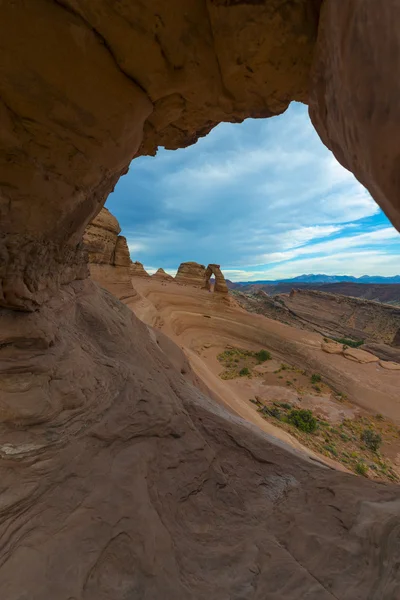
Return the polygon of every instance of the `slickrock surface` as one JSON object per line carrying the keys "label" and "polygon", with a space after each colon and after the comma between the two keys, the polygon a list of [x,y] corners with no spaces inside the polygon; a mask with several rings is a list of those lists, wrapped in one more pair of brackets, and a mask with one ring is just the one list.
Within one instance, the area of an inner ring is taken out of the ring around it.
{"label": "slickrock surface", "polygon": [[347,358],[354,361],[362,364],[367,363],[379,362],[379,358],[372,354],[363,350],[349,347],[343,350],[343,355]]}
{"label": "slickrock surface", "polygon": [[[364,341],[366,346],[362,349],[371,351],[384,360],[400,361],[399,333],[400,329],[400,308],[372,301],[305,289],[295,289],[289,294],[282,294],[272,297],[260,290],[249,295],[234,290],[234,296],[239,303],[248,310],[264,315],[301,328],[319,332],[325,336],[337,338],[349,338],[356,341]],[[328,342],[329,347],[323,347],[327,352],[336,350],[334,343]]]}
{"label": "slickrock surface", "polygon": [[177,282],[185,285],[189,285],[201,288],[204,287],[205,283],[206,270],[205,266],[195,262],[189,260],[189,262],[180,263],[175,279]]}
{"label": "slickrock surface", "polygon": [[119,235],[121,229],[117,220],[105,207],[87,228],[84,235],[84,243],[89,253],[89,266],[91,278],[109,291],[121,300],[126,301],[137,295],[131,283],[130,267],[131,263],[128,245],[125,237]]}
{"label": "slickrock surface", "polygon": [[140,261],[130,262],[130,275],[133,277],[150,277],[149,273],[145,270],[143,265]]}
{"label": "slickrock surface", "polygon": [[[170,363],[171,349],[164,351],[145,325],[106,291],[88,280],[68,286],[43,309],[27,316],[33,335],[17,340],[18,319],[10,312],[2,314],[1,331],[15,341],[1,349],[3,360],[21,361],[30,347],[29,365],[1,384],[1,424],[0,467],[2,490],[0,590],[8,600],[42,600],[50,596],[53,600],[120,600],[121,596],[162,600],[222,598],[276,598],[321,600],[367,598],[373,588],[377,598],[395,600],[399,595],[397,537],[400,515],[399,486],[386,486],[326,468],[283,445],[206,397]],[[180,291],[187,288],[166,284]],[[42,338],[36,338],[39,325]]]}

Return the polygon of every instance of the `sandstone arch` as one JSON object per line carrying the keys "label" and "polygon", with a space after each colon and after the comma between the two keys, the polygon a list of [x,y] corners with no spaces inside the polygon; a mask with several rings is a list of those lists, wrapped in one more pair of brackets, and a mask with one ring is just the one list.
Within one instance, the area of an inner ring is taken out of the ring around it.
{"label": "sandstone arch", "polygon": [[87,279],[87,260],[81,240],[83,232],[135,155],[154,153],[160,144],[172,149],[190,145],[220,122],[279,115],[293,99],[309,103],[311,119],[324,142],[369,190],[396,227],[400,229],[399,109],[400,6],[398,0],[323,0],[304,0],[188,0],[115,2],[110,0],[18,0],[0,3],[0,107],[0,307],[0,463],[2,490],[0,589],[7,598],[99,600],[121,598],[222,598],[297,597],[353,599],[355,589],[360,597],[397,598],[400,592],[397,571],[398,490],[323,469],[280,448],[224,411],[175,374],[170,360],[130,311]]}
{"label": "sandstone arch", "polygon": [[[34,5],[19,0],[1,5],[2,56],[0,93],[2,122],[0,306],[32,311],[55,292],[61,284],[87,276],[80,241],[86,225],[97,214],[118,179],[135,155],[154,153],[159,144],[172,149],[192,144],[220,121],[239,121],[247,117],[266,117],[283,112],[293,99],[309,102],[311,119],[324,142],[370,191],[396,227],[400,228],[398,159],[399,85],[396,71],[400,44],[397,26],[400,8],[397,0],[387,0],[379,9],[373,0],[324,0],[312,0],[256,2],[217,0],[192,0],[189,5],[176,0],[162,6],[157,0],[116,5],[108,0],[64,0],[57,2],[38,0]],[[377,25],[386,35],[376,36]]]}
{"label": "sandstone arch", "polygon": [[205,289],[210,290],[210,280],[213,274],[215,278],[214,288],[213,291],[216,293],[228,294],[228,288],[226,283],[225,278],[220,268],[220,265],[214,264],[209,264],[205,272],[205,277],[204,281],[205,281],[204,285]]}

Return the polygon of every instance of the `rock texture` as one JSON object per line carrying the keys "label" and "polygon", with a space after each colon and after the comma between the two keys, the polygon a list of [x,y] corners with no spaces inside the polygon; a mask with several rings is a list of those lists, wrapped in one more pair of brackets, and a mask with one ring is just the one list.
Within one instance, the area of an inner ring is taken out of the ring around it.
{"label": "rock texture", "polygon": [[[400,56],[400,37],[399,33],[400,7],[398,0],[388,0],[382,4],[369,0],[325,0],[322,5],[310,87],[310,115],[313,123],[322,140],[334,153],[337,159],[364,184],[395,226],[400,230],[400,181],[399,172],[400,138],[398,131],[400,120],[400,104],[393,99],[400,97],[400,79],[393,76],[393,68],[397,70]],[[377,37],[376,31],[383,33]]]}
{"label": "rock texture", "polygon": [[189,261],[180,264],[176,275],[175,280],[179,283],[186,285],[190,285],[196,287],[202,288],[205,284],[206,270],[205,266],[198,263]]}
{"label": "rock texture", "polygon": [[150,277],[149,273],[145,270],[143,265],[140,261],[130,262],[130,273],[131,277]]}
{"label": "rock texture", "polygon": [[214,289],[214,293],[228,294],[229,292],[224,276],[220,268],[220,265],[214,264],[209,264],[206,270],[205,275],[205,282],[204,286],[206,289],[210,289],[210,280],[213,274],[215,278]]}
{"label": "rock texture", "polygon": [[[18,372],[1,381],[1,425],[0,463],[2,512],[0,522],[1,547],[0,588],[6,600],[30,599],[118,600],[125,598],[163,600],[221,598],[276,598],[321,600],[367,598],[372,588],[377,599],[394,600],[399,597],[397,537],[400,515],[399,489],[334,471],[295,454],[207,398],[178,372],[147,327],[106,291],[88,280],[63,287],[62,293],[37,312],[27,315],[23,336],[20,318],[12,311],[1,313],[2,360],[21,365]],[[21,366],[29,347],[29,363]]]}
{"label": "rock texture", "polygon": [[343,355],[348,359],[363,364],[374,362],[379,362],[379,358],[372,354],[363,350],[354,348],[343,348]]}
{"label": "rock texture", "polygon": [[159,268],[152,276],[152,277],[163,280],[170,281],[174,280],[174,279],[170,274],[166,273],[164,269],[163,268]]}
{"label": "rock texture", "polygon": [[[291,100],[309,100],[312,119],[323,140],[366,186],[396,226],[400,228],[398,159],[399,153],[399,3],[395,0],[324,0],[319,28],[320,0],[242,0],[172,1],[15,0],[1,3],[0,38],[0,307],[0,412],[1,444],[0,591],[6,600],[66,600],[88,600],[206,598],[293,598],[353,600],[370,596],[394,600],[400,596],[398,569],[399,487],[383,486],[332,471],[292,454],[212,402],[184,380],[141,323],[110,294],[88,279],[82,235],[136,154],[155,154],[157,147],[176,148],[192,144],[221,121],[237,122],[247,117],[267,117],[283,112]],[[91,263],[91,268],[128,270],[124,240],[117,237],[113,262]]]}
{"label": "rock texture", "polygon": [[126,301],[134,297],[136,293],[132,285],[130,269],[131,263],[128,245],[125,237],[119,235],[121,229],[117,220],[105,207],[100,212],[84,232],[84,243],[88,251],[90,274],[91,278],[109,291],[121,300]]}

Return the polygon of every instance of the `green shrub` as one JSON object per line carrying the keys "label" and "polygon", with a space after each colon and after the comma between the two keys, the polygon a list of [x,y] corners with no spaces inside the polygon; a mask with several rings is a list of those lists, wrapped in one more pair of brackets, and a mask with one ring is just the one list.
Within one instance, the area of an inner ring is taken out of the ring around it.
{"label": "green shrub", "polygon": [[272,359],[270,352],[269,352],[264,349],[257,352],[255,352],[254,355],[260,363]]}
{"label": "green shrub", "polygon": [[329,444],[326,444],[324,447],[327,451],[336,457],[338,456],[338,453],[336,449],[333,445]]}
{"label": "green shrub", "polygon": [[314,384],[321,382],[321,375],[313,373],[311,377],[311,383]]}
{"label": "green shrub", "polygon": [[247,367],[243,367],[239,372],[239,376],[241,376],[241,377],[250,375],[250,371],[249,370]]}
{"label": "green shrub", "polygon": [[355,468],[355,472],[360,475],[365,476],[366,476],[368,469],[367,465],[363,463],[360,462],[356,464]]}
{"label": "green shrub", "polygon": [[354,340],[346,338],[336,338],[335,341],[349,347],[356,348],[357,348],[364,344],[364,340]]}
{"label": "green shrub", "polygon": [[280,413],[279,409],[276,407],[263,407],[261,410],[261,412],[277,419],[280,419],[281,414]]}
{"label": "green shrub", "polygon": [[369,449],[374,452],[376,452],[380,446],[382,442],[382,437],[370,429],[364,429],[361,435],[361,439],[367,447]]}
{"label": "green shrub", "polygon": [[282,402],[278,404],[283,408],[287,410],[291,410],[292,409],[292,405],[288,403]]}
{"label": "green shrub", "polygon": [[293,409],[288,413],[288,422],[304,432],[311,433],[315,431],[317,427],[317,421],[310,410],[300,409],[301,410]]}

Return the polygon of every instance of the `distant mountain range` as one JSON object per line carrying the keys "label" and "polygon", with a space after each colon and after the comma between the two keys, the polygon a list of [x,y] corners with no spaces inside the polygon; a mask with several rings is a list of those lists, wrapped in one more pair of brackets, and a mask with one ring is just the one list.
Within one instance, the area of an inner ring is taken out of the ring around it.
{"label": "distant mountain range", "polygon": [[371,276],[365,275],[358,278],[353,276],[339,275],[311,274],[304,274],[293,278],[274,280],[262,280],[252,281],[234,282],[238,285],[263,284],[269,284],[288,283],[292,284],[301,283],[307,283],[311,284],[322,283],[320,284],[329,283],[337,283],[348,282],[366,284],[400,284],[400,275],[391,277],[375,276]]}

